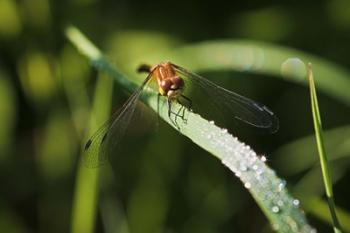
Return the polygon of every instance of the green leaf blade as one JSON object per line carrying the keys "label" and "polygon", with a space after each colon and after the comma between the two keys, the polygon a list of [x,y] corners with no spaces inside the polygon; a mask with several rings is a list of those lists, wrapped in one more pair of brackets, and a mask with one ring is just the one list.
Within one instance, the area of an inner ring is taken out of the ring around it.
{"label": "green leaf blade", "polygon": [[[180,133],[189,138],[199,146],[221,160],[223,164],[229,168],[242,182],[252,195],[269,220],[274,229],[279,232],[315,232],[315,230],[309,225],[305,216],[299,207],[299,201],[291,197],[286,189],[286,183],[283,179],[278,178],[274,171],[267,166],[265,157],[259,157],[256,152],[229,133],[215,124],[190,111],[185,111],[186,122],[180,119],[177,123]],[[126,90],[135,90],[135,85],[114,68],[104,57],[96,55],[101,53],[95,53],[96,56],[87,56],[93,62],[99,61],[96,68],[107,73],[119,83],[123,85]],[[141,99],[156,112],[157,110],[157,93],[148,89]],[[160,117],[171,126],[178,129],[171,121],[168,116],[168,110],[164,98],[161,97],[159,113]],[[179,110],[182,106],[174,102],[173,111]],[[73,44],[79,43],[79,40],[71,40]]]}
{"label": "green leaf blade", "polygon": [[327,198],[331,215],[332,216],[334,232],[338,233],[341,232],[340,224],[336,214],[335,207],[334,197],[332,185],[332,180],[330,175],[328,159],[325,150],[322,126],[321,119],[316,90],[314,78],[311,63],[308,63],[308,74],[310,90],[311,106],[314,125],[315,131],[316,142],[318,150],[321,167]]}

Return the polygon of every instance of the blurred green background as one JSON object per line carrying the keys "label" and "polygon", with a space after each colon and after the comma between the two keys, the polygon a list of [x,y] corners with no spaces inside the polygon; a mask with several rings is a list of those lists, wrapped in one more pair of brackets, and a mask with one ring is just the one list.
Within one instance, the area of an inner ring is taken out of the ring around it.
{"label": "blurred green background", "polygon": [[[110,109],[118,109],[129,95],[106,76],[95,71],[84,57],[80,55],[65,37],[64,28],[71,23],[83,32],[126,74],[138,83],[145,77],[135,72],[137,65],[144,62],[155,64],[165,59],[179,61],[182,66],[200,73],[225,87],[266,104],[280,118],[280,130],[271,136],[227,121],[229,130],[268,158],[268,164],[288,182],[287,187],[300,202],[311,224],[321,232],[331,231],[315,145],[308,89],[301,80],[288,79],[278,72],[234,68],[202,67],[196,57],[199,53],[203,62],[220,59],[220,54],[203,51],[201,42],[222,41],[235,43],[237,39],[255,46],[271,46],[279,54],[286,52],[281,46],[287,46],[298,50],[288,50],[285,58],[302,55],[302,51],[312,54],[328,73],[323,73],[323,85],[318,93],[328,153],[330,157],[336,202],[345,232],[350,232],[349,168],[350,142],[350,102],[346,89],[350,90],[350,73],[346,70],[350,65],[350,0],[318,1],[270,1],[190,1],[70,0],[55,1],[43,0],[0,0],[0,183],[0,232],[133,232],[272,232],[270,226],[262,212],[240,182],[215,158],[162,122],[156,127],[157,118],[147,107],[140,105],[141,119],[133,121],[117,158],[111,158],[111,163],[98,169],[88,169],[80,165],[81,148],[85,140],[110,114]],[[190,52],[198,45],[196,56]],[[271,69],[280,71],[281,63]],[[98,120],[92,124],[91,115]]]}

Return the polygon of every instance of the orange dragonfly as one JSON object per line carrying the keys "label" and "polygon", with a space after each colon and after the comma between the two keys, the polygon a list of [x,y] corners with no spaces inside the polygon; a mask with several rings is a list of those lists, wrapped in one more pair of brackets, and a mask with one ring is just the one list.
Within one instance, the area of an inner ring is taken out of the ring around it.
{"label": "orange dragonfly", "polygon": [[[207,79],[187,70],[184,68],[170,62],[164,62],[152,67],[145,65],[141,65],[138,70],[140,72],[147,72],[148,76],[133,94],[129,98],[120,109],[116,111],[108,121],[98,130],[94,134],[85,144],[83,158],[84,162],[87,167],[97,167],[105,162],[110,154],[120,142],[125,133],[126,129],[129,124],[143,90],[151,80],[155,80],[158,86],[158,111],[159,109],[159,99],[162,95],[167,98],[168,112],[168,116],[174,125],[179,129],[176,119],[180,116],[185,122],[184,113],[185,106],[191,110],[192,104],[192,100],[184,95],[184,89],[188,82],[204,91],[209,98],[220,108],[223,108],[232,113],[235,118],[250,125],[274,132],[278,130],[278,118],[267,107],[252,100],[215,84]],[[182,113],[172,111],[172,104],[174,100],[182,105]],[[170,117],[173,113],[175,116],[175,121]]]}

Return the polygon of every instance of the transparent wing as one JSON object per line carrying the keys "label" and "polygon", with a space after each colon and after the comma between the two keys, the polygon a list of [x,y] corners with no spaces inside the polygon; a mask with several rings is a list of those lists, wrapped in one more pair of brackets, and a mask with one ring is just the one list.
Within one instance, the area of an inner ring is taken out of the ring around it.
{"label": "transparent wing", "polygon": [[201,87],[202,91],[205,91],[208,96],[212,99],[219,108],[219,109],[223,108],[232,113],[235,118],[248,124],[256,127],[266,129],[272,132],[276,132],[278,129],[278,119],[271,110],[270,110],[265,106],[252,100],[233,92],[223,88],[219,86],[205,78],[200,76],[174,64],[173,65],[178,73],[183,76],[187,77],[188,81],[193,83],[197,86]]}
{"label": "transparent wing", "polygon": [[115,112],[110,119],[101,126],[86,143],[84,148],[83,157],[83,161],[85,166],[89,168],[94,168],[99,166],[103,164],[107,161],[109,156],[116,148],[120,142],[125,133],[126,129],[129,124],[136,107],[139,99],[145,86],[151,78],[151,74],[147,76],[147,77],[141,85],[129,98],[120,109]]}

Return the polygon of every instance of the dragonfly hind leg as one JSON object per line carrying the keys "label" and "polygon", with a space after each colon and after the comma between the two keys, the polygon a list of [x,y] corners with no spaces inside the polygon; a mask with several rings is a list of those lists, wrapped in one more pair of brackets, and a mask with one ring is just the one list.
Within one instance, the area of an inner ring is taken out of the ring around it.
{"label": "dragonfly hind leg", "polygon": [[[189,98],[183,95],[181,95],[177,98],[177,102],[183,106],[179,107],[181,108],[179,109],[182,110],[181,116],[179,111],[178,113],[182,119],[185,122],[183,123],[187,123],[187,119],[185,117],[185,112],[186,108],[191,111],[192,107],[192,100]],[[184,100],[188,103],[183,103],[185,102],[182,100]],[[181,100],[180,98],[181,96]]]}
{"label": "dragonfly hind leg", "polygon": [[[167,100],[168,110],[168,116],[174,126],[179,130],[180,130],[180,128],[177,122],[177,115],[178,115],[177,113],[172,111],[171,102],[172,101],[169,97]],[[173,120],[171,116],[173,113],[175,116],[175,120]]]}
{"label": "dragonfly hind leg", "polygon": [[[181,95],[183,99],[187,101],[187,104],[186,104],[178,98],[176,98],[177,103],[181,104],[180,105],[179,109],[176,112],[172,110],[172,101],[176,99],[169,98],[167,99],[168,111],[168,116],[171,121],[175,127],[179,130],[180,130],[180,128],[178,122],[178,118],[180,118],[183,122],[183,123],[187,124],[186,113],[185,115],[186,108],[187,108],[191,109],[192,103],[192,102],[189,98],[182,95]],[[174,119],[173,120],[172,115],[174,115]]]}

